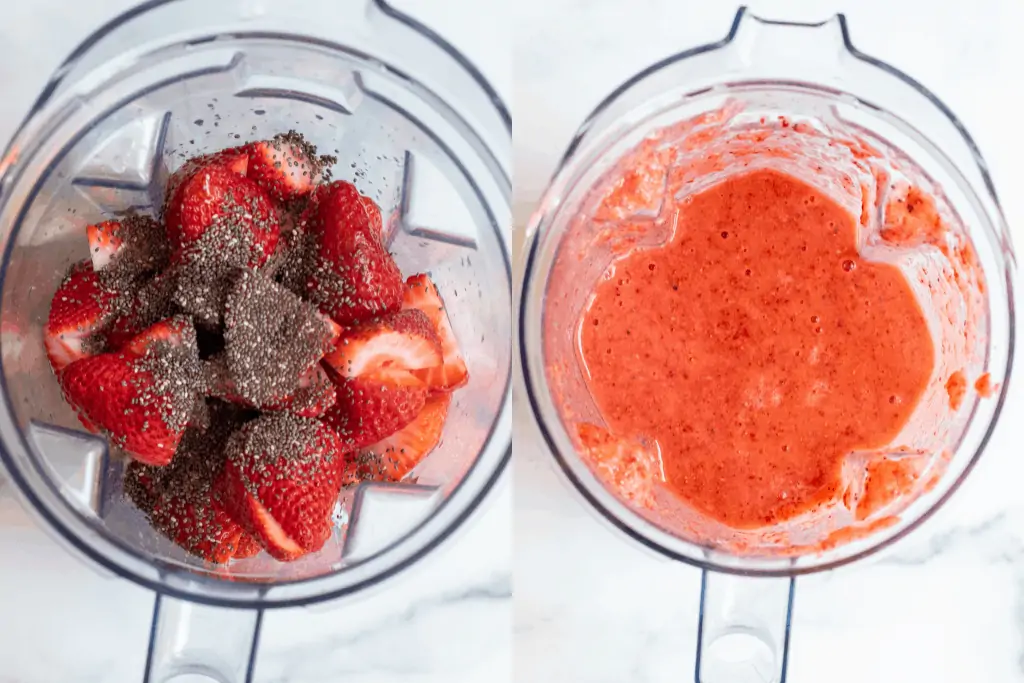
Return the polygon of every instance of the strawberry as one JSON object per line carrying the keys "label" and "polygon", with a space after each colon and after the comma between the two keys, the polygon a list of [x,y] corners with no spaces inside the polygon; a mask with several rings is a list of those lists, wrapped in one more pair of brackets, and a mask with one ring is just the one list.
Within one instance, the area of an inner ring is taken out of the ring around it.
{"label": "strawberry", "polygon": [[313,302],[342,325],[348,325],[400,308],[403,288],[401,272],[381,242],[380,230],[376,220],[366,209],[366,201],[351,183],[338,181],[325,186],[321,185],[314,191],[301,223],[302,229],[317,237],[317,251],[312,270],[306,283],[306,293]]}
{"label": "strawberry", "polygon": [[130,215],[118,221],[106,221],[88,226],[86,230],[93,269],[103,275],[105,280],[114,286],[129,283],[143,276],[162,269],[168,263],[170,250],[163,228],[153,218],[137,215]]}
{"label": "strawberry", "polygon": [[396,482],[401,480],[439,444],[450,404],[451,395],[447,393],[438,393],[429,398],[423,408],[413,421],[384,440],[372,445],[358,457],[357,474],[359,479]]}
{"label": "strawberry", "polygon": [[270,140],[251,143],[246,146],[249,156],[248,177],[262,187],[272,199],[279,201],[287,201],[310,193],[322,179],[323,161],[317,157],[315,148],[292,131],[291,133],[279,135]]}
{"label": "strawberry", "polygon": [[237,175],[246,176],[248,168],[249,159],[248,150],[244,147],[236,147],[222,150],[211,154],[197,156],[190,159],[169,177],[164,197],[171,197],[182,183],[196,173],[199,169],[215,165],[220,166]]}
{"label": "strawberry", "polygon": [[234,553],[233,558],[237,560],[246,559],[256,556],[262,551],[262,547],[257,539],[244,531],[241,534]]}
{"label": "strawberry", "polygon": [[336,388],[321,365],[315,364],[300,376],[297,388],[285,396],[270,399],[265,405],[257,406],[240,395],[230,376],[225,359],[221,357],[215,357],[206,363],[206,381],[209,395],[241,406],[271,411],[286,411],[302,417],[318,418],[328,411],[336,402]]}
{"label": "strawberry", "polygon": [[425,405],[428,393],[426,385],[409,373],[390,377],[384,380],[360,377],[348,379],[337,377],[336,403],[321,419],[335,430],[348,450],[360,449],[387,438],[413,421]]}
{"label": "strawberry", "polygon": [[108,349],[113,350],[120,350],[128,341],[154,323],[172,315],[175,309],[172,300],[176,285],[176,272],[172,268],[159,274],[136,288],[127,300],[127,304],[122,306],[123,311],[113,319],[105,333]]}
{"label": "strawberry", "polygon": [[368,197],[360,195],[360,200],[367,214],[369,221],[369,226],[372,234],[376,236],[378,240],[382,240],[383,234],[383,223],[380,209],[376,203]]}
{"label": "strawberry", "polygon": [[284,398],[270,402],[263,409],[277,411],[288,411],[301,417],[318,418],[325,414],[336,403],[336,388],[321,364],[316,364],[300,376],[298,387]]}
{"label": "strawberry", "polygon": [[415,373],[433,390],[452,391],[466,384],[468,380],[468,371],[448,316],[447,311],[435,285],[426,274],[418,274],[408,278],[406,282],[402,308],[420,310],[429,318],[441,343],[443,364],[439,367]]}
{"label": "strawberry", "polygon": [[243,426],[229,441],[223,479],[228,512],[274,557],[280,560],[293,560],[307,553],[319,550],[331,534],[331,515],[341,490],[345,459],[340,440],[330,428],[319,422],[282,413],[263,416]]}
{"label": "strawberry", "polygon": [[173,193],[167,196],[164,212],[167,233],[179,261],[208,258],[214,253],[223,252],[222,257],[245,261],[234,265],[262,266],[275,251],[279,237],[279,226],[277,213],[266,194],[256,183],[220,165],[213,164],[199,168],[182,180]]}
{"label": "strawberry", "polygon": [[189,428],[184,434],[172,463],[165,467],[156,467],[138,462],[129,463],[125,473],[124,484],[125,493],[147,517],[156,530],[190,553],[208,561],[223,563],[237,556],[247,536],[225,510],[220,476],[223,471],[227,439],[238,422],[220,409],[217,427],[204,431]]}
{"label": "strawberry", "polygon": [[429,319],[422,311],[411,309],[388,314],[357,325],[342,333],[333,352],[325,356],[325,361],[343,378],[363,377],[384,380],[398,376],[415,375],[419,372],[439,368],[443,359],[440,342]]}
{"label": "strawberry", "polygon": [[62,370],[72,363],[102,350],[105,343],[101,333],[113,317],[117,295],[105,287],[87,262],[80,262],[71,268],[52,299],[48,319],[43,331],[44,345],[53,371],[59,375]]}
{"label": "strawberry", "polygon": [[199,369],[194,328],[186,318],[158,324],[130,342],[124,351],[82,358],[65,368],[60,378],[65,399],[74,407],[87,428],[97,427],[108,435],[113,443],[141,462],[152,465],[165,465],[170,462],[180,441],[196,400],[195,387],[199,386]]}

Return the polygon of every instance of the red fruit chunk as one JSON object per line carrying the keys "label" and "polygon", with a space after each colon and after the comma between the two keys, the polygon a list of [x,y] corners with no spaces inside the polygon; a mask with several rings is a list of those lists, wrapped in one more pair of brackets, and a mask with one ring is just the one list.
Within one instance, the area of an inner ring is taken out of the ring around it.
{"label": "red fruit chunk", "polygon": [[442,363],[441,345],[430,321],[424,313],[418,310],[411,309],[388,314],[355,326],[342,333],[333,352],[325,356],[325,361],[343,378],[362,377],[385,381],[405,382],[401,376],[438,368]]}
{"label": "red fruit chunk", "polygon": [[430,397],[420,412],[412,422],[386,439],[370,446],[358,459],[357,475],[359,479],[367,479],[396,482],[401,480],[439,444],[450,404],[451,394],[439,393]]}
{"label": "red fruit chunk", "polygon": [[380,240],[379,214],[372,217],[366,208],[366,200],[350,183],[338,181],[326,186],[319,186],[313,194],[301,228],[317,238],[317,254],[306,284],[306,295],[341,325],[349,325],[374,316],[397,310],[401,305],[403,285],[400,271]]}
{"label": "red fruit chunk", "polygon": [[262,547],[257,539],[243,531],[240,537],[232,559],[247,559],[256,556],[262,551]]}
{"label": "red fruit chunk", "polygon": [[419,274],[407,278],[402,308],[420,310],[429,318],[441,343],[443,362],[442,366],[415,372],[433,390],[452,391],[464,385],[468,380],[468,371],[448,316],[447,311],[435,285],[426,274]]}
{"label": "red fruit chunk", "polygon": [[114,314],[114,304],[118,296],[105,287],[87,262],[81,262],[72,267],[52,299],[48,320],[43,332],[45,349],[52,368],[57,375],[68,365],[102,350],[104,343],[101,333]]}
{"label": "red fruit chunk", "polygon": [[76,409],[83,424],[90,429],[98,428],[109,436],[113,444],[141,462],[153,465],[167,465],[173,457],[194,407],[200,377],[194,327],[186,320],[172,323],[170,336],[162,338],[163,332],[147,331],[142,341],[128,343],[133,348],[117,353],[107,353],[81,359],[66,367],[60,378],[65,399]]}
{"label": "red fruit chunk", "polygon": [[225,459],[224,449],[228,438],[238,424],[238,413],[225,409],[213,409],[218,422],[205,431],[190,428],[184,434],[173,462],[167,467],[155,467],[135,462],[130,463],[125,473],[124,488],[127,495],[148,518],[156,530],[190,553],[208,561],[222,563],[237,556],[245,535],[240,526],[225,512],[223,492],[218,486]]}
{"label": "red fruit chunk", "polygon": [[428,391],[422,382],[408,373],[404,377],[382,381],[364,378],[338,379],[336,404],[323,416],[323,421],[334,429],[348,450],[360,449],[387,438],[413,421],[425,405]]}
{"label": "red fruit chunk", "polygon": [[[208,257],[207,252],[242,250],[250,267],[260,267],[275,252],[279,237],[279,226],[277,213],[266,194],[256,183],[222,166],[215,164],[199,168],[182,180],[172,195],[168,195],[164,210],[166,229],[173,248],[178,251],[177,260]],[[192,249],[192,254],[181,254],[184,249]]]}
{"label": "red fruit chunk", "polygon": [[143,276],[163,269],[169,261],[170,249],[163,227],[149,216],[131,215],[117,221],[106,221],[88,226],[87,233],[93,270],[101,273],[107,283],[116,289],[127,285]]}
{"label": "red fruit chunk", "polygon": [[276,201],[288,201],[307,194],[321,181],[323,162],[317,158],[315,148],[296,134],[281,134],[270,140],[252,143],[247,146],[249,156],[248,177],[259,185]]}
{"label": "red fruit chunk", "polygon": [[263,415],[241,428],[229,441],[224,477],[227,507],[232,516],[274,557],[280,560],[292,560],[321,548],[332,531],[331,515],[341,490],[345,461],[344,453],[337,435],[323,423],[286,414]]}

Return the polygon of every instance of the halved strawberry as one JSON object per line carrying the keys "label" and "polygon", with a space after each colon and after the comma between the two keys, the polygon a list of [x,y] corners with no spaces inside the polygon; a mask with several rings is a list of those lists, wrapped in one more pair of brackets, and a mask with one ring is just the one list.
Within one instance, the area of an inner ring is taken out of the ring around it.
{"label": "halved strawberry", "polygon": [[324,359],[342,378],[366,378],[391,381],[398,375],[407,375],[440,367],[443,359],[439,340],[428,318],[422,311],[411,309],[391,313],[357,325],[342,333],[333,352],[329,353]]}
{"label": "halved strawberry", "polygon": [[58,376],[65,367],[78,360],[102,351],[104,343],[101,333],[114,315],[114,304],[118,296],[105,287],[88,262],[84,261],[73,266],[53,297],[49,314],[43,333],[45,349],[52,368]]}
{"label": "halved strawberry", "polygon": [[272,199],[286,201],[308,194],[321,181],[323,164],[316,154],[316,149],[295,132],[276,136],[270,140],[251,143],[247,147],[249,155],[248,177],[265,189]]}
{"label": "halved strawberry", "polygon": [[340,324],[349,325],[374,316],[397,310],[401,305],[403,285],[401,273],[382,243],[379,225],[366,209],[365,201],[352,184],[342,181],[316,187],[302,221],[302,229],[317,237],[317,256],[305,288],[307,296]]}
{"label": "halved strawberry", "polygon": [[107,276],[107,281],[115,285],[128,283],[140,277],[162,269],[168,262],[170,250],[163,228],[151,216],[131,215],[119,220],[111,220],[88,226],[86,230],[93,269]]}
{"label": "halved strawberry", "polygon": [[346,460],[338,436],[323,423],[282,413],[263,416],[245,425],[230,438],[223,477],[228,510],[247,532],[254,536],[273,557],[282,560],[293,560],[307,553],[319,550],[330,535],[332,527],[331,515],[341,489]]}
{"label": "halved strawberry", "polygon": [[176,285],[176,274],[172,268],[157,275],[134,290],[120,314],[113,319],[105,333],[108,349],[119,350],[134,337],[159,320],[165,319],[174,313],[175,308],[172,300]]}
{"label": "halved strawberry", "polygon": [[188,260],[190,255],[182,254],[182,250],[191,250],[194,258],[210,257],[210,252],[242,251],[246,264],[254,268],[263,265],[276,249],[279,237],[279,225],[277,213],[266,194],[256,183],[221,165],[202,166],[182,180],[173,193],[169,194],[163,211],[168,236],[179,260]]}
{"label": "halved strawberry", "polygon": [[392,375],[385,380],[359,377],[349,379],[337,377],[337,395],[335,405],[325,413],[322,419],[336,431],[346,449],[353,450],[364,448],[388,437],[412,422],[425,406],[428,393],[427,387],[410,373]]}
{"label": "halved strawberry", "polygon": [[370,480],[399,482],[439,444],[452,396],[447,393],[439,393],[431,396],[415,419],[406,426],[389,437],[368,447],[358,458],[357,477]]}
{"label": "halved strawberry", "polygon": [[420,310],[429,318],[440,340],[444,363],[439,367],[420,371],[416,373],[432,390],[452,391],[464,385],[468,380],[468,371],[449,319],[447,311],[436,287],[426,274],[420,274],[409,277],[406,282],[402,308]]}
{"label": "halved strawberry", "polygon": [[336,403],[336,388],[321,365],[317,363],[299,377],[299,387],[286,397],[271,402],[263,409],[274,411],[287,411],[299,416],[309,418],[318,418],[325,414]]}
{"label": "halved strawberry", "polygon": [[243,531],[237,544],[236,549],[232,557],[237,560],[250,558],[259,554],[263,549],[258,540],[246,532]]}
{"label": "halved strawberry", "polygon": [[190,320],[183,316],[178,316],[154,324],[133,338],[123,347],[123,351],[140,356],[145,354],[157,343],[164,342],[175,347],[179,346],[195,334],[194,328]]}
{"label": "halved strawberry", "polygon": [[336,402],[336,388],[324,369],[319,363],[315,364],[300,376],[297,389],[282,397],[270,399],[265,405],[257,406],[239,394],[238,390],[231,378],[224,357],[216,357],[205,363],[207,393],[211,396],[237,405],[269,411],[283,411],[307,418],[318,418],[325,414]]}
{"label": "halved strawberry", "polygon": [[173,195],[182,182],[190,177],[201,168],[212,166],[220,166],[237,175],[246,176],[249,160],[247,147],[236,147],[218,151],[210,154],[193,157],[187,161],[169,177],[164,196],[169,197]]}
{"label": "halved strawberry", "polygon": [[66,367],[60,377],[64,398],[76,409],[85,428],[98,428],[107,434],[113,443],[141,462],[153,465],[166,465],[171,461],[193,411],[200,375],[194,329],[187,320],[181,324],[176,323],[171,327],[181,332],[162,339],[163,332],[146,331],[142,341],[128,343],[135,349],[83,358]]}
{"label": "halved strawberry", "polygon": [[165,467],[156,467],[136,462],[129,463],[124,476],[124,492],[148,518],[156,530],[190,553],[209,561],[223,563],[238,555],[245,534],[240,525],[229,516],[224,508],[223,491],[219,486],[225,459],[224,447],[235,423],[220,411],[222,422],[212,429],[202,431],[190,428],[184,434],[172,463]]}

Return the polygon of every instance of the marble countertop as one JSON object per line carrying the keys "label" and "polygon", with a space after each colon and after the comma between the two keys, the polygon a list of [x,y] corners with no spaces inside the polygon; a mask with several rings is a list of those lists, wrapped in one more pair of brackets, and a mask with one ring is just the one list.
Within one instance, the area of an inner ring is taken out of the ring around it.
{"label": "marble countertop", "polygon": [[[1024,386],[1015,382],[1000,425],[977,470],[949,504],[919,530],[884,553],[843,569],[797,580],[789,675],[789,683],[1019,683],[1024,680],[1024,498],[1021,494]],[[556,474],[520,400],[515,425],[515,680],[533,683],[664,683],[693,680],[700,575],[697,570],[652,556],[598,522]],[[736,10],[732,4],[670,0],[520,0],[515,29],[514,134],[517,243],[521,242],[523,225],[574,130],[601,98],[637,70],[669,54],[724,37]],[[1015,130],[1024,93],[1018,76],[1024,45],[1017,35],[1024,16],[1024,6],[1013,0],[964,3],[876,0],[851,1],[749,1],[754,12],[776,18],[823,19],[843,8],[856,46],[895,64],[937,92],[965,122],[988,159],[1019,249],[1024,244],[1023,139]]]}
{"label": "marble countertop", "polygon": [[[306,609],[272,610],[265,615],[254,683],[470,683],[511,681],[511,476],[507,476],[484,505],[447,545],[361,602],[329,603]],[[141,683],[155,595],[121,579],[104,576],[69,553],[29,518],[12,498],[9,486],[0,479],[0,683]],[[93,28],[135,3],[131,0],[98,0],[70,5],[60,0],[7,4],[0,30],[0,78],[6,93],[0,104],[0,140],[10,137],[43,83],[67,52]],[[509,41],[501,11],[469,19],[474,0],[395,0],[393,4],[421,18],[456,44],[482,69],[506,100],[511,99]]]}

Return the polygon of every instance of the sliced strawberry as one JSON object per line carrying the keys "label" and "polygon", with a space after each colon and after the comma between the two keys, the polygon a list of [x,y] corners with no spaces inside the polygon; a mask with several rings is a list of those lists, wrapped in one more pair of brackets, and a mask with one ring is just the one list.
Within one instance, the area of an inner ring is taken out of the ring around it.
{"label": "sliced strawberry", "polygon": [[118,221],[106,221],[88,226],[86,230],[93,269],[101,273],[112,286],[123,285],[162,269],[169,261],[170,246],[166,238],[164,228],[149,216],[130,215]]}
{"label": "sliced strawberry", "polygon": [[380,380],[394,380],[395,376],[413,373],[440,367],[442,363],[442,354],[439,340],[427,316],[419,310],[411,309],[388,314],[357,325],[342,333],[333,352],[325,356],[325,361],[343,378],[365,377]]}
{"label": "sliced strawberry", "polygon": [[372,445],[358,458],[359,468],[357,472],[360,479],[370,479],[378,481],[400,481],[439,444],[452,396],[446,392],[432,395],[415,419],[403,428],[384,440]]}
{"label": "sliced strawberry", "polygon": [[298,389],[282,399],[270,402],[263,409],[277,411],[288,411],[301,417],[316,418],[323,416],[336,403],[336,388],[324,369],[320,364],[316,364],[300,376]]}
{"label": "sliced strawberry", "polygon": [[191,322],[184,315],[161,321],[148,328],[133,338],[124,347],[122,351],[140,356],[145,354],[158,343],[163,342],[176,347],[190,339],[190,334],[194,336],[194,329]]}
{"label": "sliced strawberry", "polygon": [[313,193],[303,221],[302,229],[317,237],[317,252],[312,272],[306,283],[306,295],[341,325],[348,325],[401,308],[403,286],[401,273],[382,243],[379,226],[366,209],[365,200],[351,183],[338,181],[325,186],[321,185]]}
{"label": "sliced strawberry", "polygon": [[281,560],[293,560],[307,553],[319,550],[330,535],[332,527],[331,515],[341,489],[345,458],[338,436],[324,424],[282,413],[264,416],[247,424],[232,436],[228,446],[228,457],[224,472],[224,487],[229,513],[274,557]]}
{"label": "sliced strawberry", "polygon": [[[179,260],[209,257],[210,253],[222,251],[226,254],[241,251],[247,266],[260,267],[275,252],[279,237],[279,225],[277,213],[266,194],[256,183],[231,171],[226,166],[214,165],[200,167],[182,181],[168,198],[164,208],[164,217],[168,236]],[[182,255],[182,250],[191,251]]]}
{"label": "sliced strawberry", "polygon": [[263,549],[258,540],[249,534],[243,531],[239,539],[233,558],[237,560],[246,559],[253,557],[259,554]]}
{"label": "sliced strawberry", "polygon": [[407,278],[403,302],[403,308],[420,310],[428,316],[440,340],[444,363],[439,367],[420,371],[416,373],[432,390],[452,391],[466,384],[468,380],[468,371],[448,316],[447,310],[436,287],[426,274],[419,274]]}
{"label": "sliced strawberry", "polygon": [[360,196],[360,200],[368,216],[370,229],[378,240],[382,240],[383,230],[383,223],[380,209],[376,203],[368,197],[364,196]]}
{"label": "sliced strawberry", "polygon": [[105,268],[117,255],[125,243],[119,236],[121,225],[116,221],[105,221],[87,227],[87,236],[90,248],[90,253],[94,271],[99,271]]}
{"label": "sliced strawberry", "polygon": [[428,393],[427,388],[422,382],[410,374],[383,381],[365,378],[337,378],[337,396],[335,405],[321,418],[336,431],[347,450],[361,449],[387,438],[413,421],[425,405]]}
{"label": "sliced strawberry", "polygon": [[169,177],[164,197],[169,197],[174,194],[183,181],[189,178],[202,168],[216,165],[224,168],[237,175],[246,176],[248,168],[249,158],[247,147],[237,147],[223,150],[210,154],[197,156],[190,159]]}
{"label": "sliced strawberry", "polygon": [[171,461],[193,411],[200,375],[194,330],[187,321],[179,326],[180,335],[161,339],[160,334],[148,331],[137,345],[134,340],[128,345],[143,353],[127,350],[117,353],[107,353],[80,359],[65,368],[60,378],[65,399],[74,407],[87,428],[98,428],[107,434],[113,443],[141,462],[152,465],[166,465]]}
{"label": "sliced strawberry", "polygon": [[276,136],[270,140],[252,143],[247,146],[249,156],[248,177],[266,190],[270,197],[278,201],[288,201],[307,194],[322,180],[323,164],[316,154],[316,149],[295,132]]}
{"label": "sliced strawberry", "polygon": [[239,394],[238,390],[231,378],[226,363],[222,357],[216,357],[205,364],[207,389],[208,395],[245,407],[258,408],[267,411],[286,411],[305,418],[318,418],[325,414],[336,402],[336,388],[321,365],[316,364],[300,376],[298,386],[294,391],[280,398],[270,399],[265,405],[257,406]]}
{"label": "sliced strawberry", "polygon": [[130,463],[125,473],[124,488],[127,495],[148,518],[156,530],[190,553],[208,561],[223,563],[238,555],[245,534],[242,529],[226,512],[220,483],[225,459],[224,449],[234,423],[224,415],[219,413],[219,428],[202,431],[190,429],[185,432],[172,463],[165,467],[155,467],[137,462]]}
{"label": "sliced strawberry", "polygon": [[131,295],[128,305],[123,306],[124,312],[114,318],[105,333],[108,349],[119,350],[134,337],[156,322],[169,317],[176,311],[172,300],[176,285],[176,275],[171,269],[157,275],[147,282],[137,287]]}
{"label": "sliced strawberry", "polygon": [[68,365],[102,350],[104,343],[101,333],[114,316],[114,305],[118,295],[104,287],[88,262],[81,262],[72,267],[53,297],[47,322],[43,334],[47,356],[54,371],[58,375]]}

